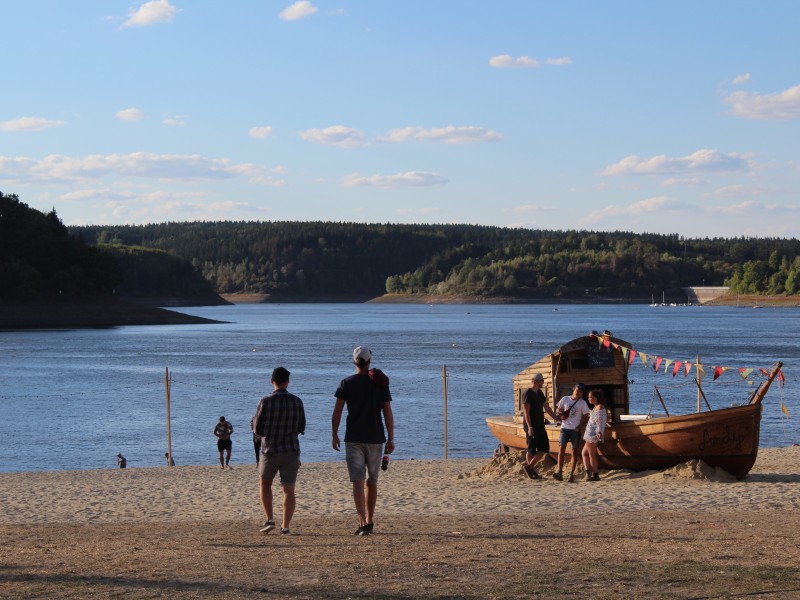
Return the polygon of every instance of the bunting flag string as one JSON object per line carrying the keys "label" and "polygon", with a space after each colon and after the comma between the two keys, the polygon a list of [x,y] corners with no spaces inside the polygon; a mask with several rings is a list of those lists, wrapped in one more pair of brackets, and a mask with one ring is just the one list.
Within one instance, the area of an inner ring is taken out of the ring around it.
{"label": "bunting flag string", "polygon": [[[622,353],[623,359],[629,366],[633,366],[637,353],[645,369],[651,366],[657,374],[663,363],[665,375],[671,372],[674,378],[683,369],[684,377],[688,377],[694,366],[697,377],[702,380],[706,375],[705,366],[699,363],[669,359],[656,355],[650,354],[612,342],[606,337],[598,338],[599,346],[612,347]],[[737,368],[740,378],[746,381],[754,372],[767,377],[771,376],[769,370],[762,368]],[[734,368],[727,366],[713,366],[713,381],[717,380],[726,372]],[[785,382],[783,371],[778,371],[777,378],[782,388]]]}

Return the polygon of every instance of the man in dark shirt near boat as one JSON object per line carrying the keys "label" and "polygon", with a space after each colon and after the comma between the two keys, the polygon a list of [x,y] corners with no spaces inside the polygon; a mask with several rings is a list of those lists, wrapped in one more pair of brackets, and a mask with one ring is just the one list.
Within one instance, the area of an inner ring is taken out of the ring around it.
{"label": "man in dark shirt near boat", "polygon": [[552,419],[556,420],[556,415],[546,402],[546,398],[542,390],[544,379],[542,373],[536,373],[532,380],[532,387],[525,391],[523,403],[527,446],[526,457],[526,463],[523,468],[527,476],[532,479],[542,479],[533,466],[542,459],[549,451],[549,440],[545,428],[544,410]]}
{"label": "man in dark shirt near boat", "polygon": [[[378,369],[370,369],[371,350],[360,346],[353,351],[353,359],[357,373],[342,380],[335,393],[336,402],[332,416],[332,445],[335,450],[341,450],[338,430],[343,410],[347,405],[347,415],[345,437],[346,460],[349,476],[353,486],[353,498],[359,518],[359,526],[355,534],[361,536],[372,534],[374,524],[373,519],[378,493],[378,477],[381,466],[383,452],[390,454],[394,449],[394,425],[388,377]],[[388,440],[385,434],[382,417],[385,418]]]}
{"label": "man in dark shirt near boat", "polygon": [[266,535],[276,527],[273,515],[272,483],[276,474],[280,473],[280,480],[283,493],[283,510],[280,534],[287,535],[291,533],[289,527],[296,505],[295,488],[297,476],[300,466],[300,448],[298,436],[305,432],[306,422],[303,402],[300,398],[288,392],[290,372],[282,367],[277,367],[272,374],[271,381],[274,391],[260,401],[253,422],[253,432],[259,436],[261,441],[261,458],[259,462],[260,484],[260,499],[267,519],[260,531]]}

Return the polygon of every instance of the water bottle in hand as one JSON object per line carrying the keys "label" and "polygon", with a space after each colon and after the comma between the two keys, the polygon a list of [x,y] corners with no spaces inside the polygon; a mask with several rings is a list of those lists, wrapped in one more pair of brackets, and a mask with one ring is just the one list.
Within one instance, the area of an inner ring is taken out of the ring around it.
{"label": "water bottle in hand", "polygon": [[382,460],[381,469],[384,471],[388,470],[389,462],[389,457],[388,455],[384,455]]}

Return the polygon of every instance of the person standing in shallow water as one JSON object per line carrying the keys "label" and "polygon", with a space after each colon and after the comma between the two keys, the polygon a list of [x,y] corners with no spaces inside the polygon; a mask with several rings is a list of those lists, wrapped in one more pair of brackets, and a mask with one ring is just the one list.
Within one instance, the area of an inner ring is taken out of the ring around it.
{"label": "person standing in shallow water", "polygon": [[599,474],[598,447],[604,440],[604,434],[607,421],[607,414],[604,396],[602,390],[597,389],[589,391],[588,400],[589,404],[593,405],[584,434],[585,445],[582,451],[582,457],[587,476],[587,481],[600,481]]}
{"label": "person standing in shallow water", "polygon": [[[219,460],[222,470],[226,467],[230,468],[230,461],[232,450],[232,443],[231,436],[234,430],[232,424],[226,420],[224,416],[220,416],[219,421],[214,428],[213,433],[218,439],[217,443],[217,447],[219,454]],[[226,454],[225,458],[222,457]]]}
{"label": "person standing in shallow water", "polygon": [[[374,515],[378,494],[378,476],[380,472],[383,452],[390,455],[394,450],[394,421],[391,405],[392,399],[389,387],[389,378],[378,369],[370,369],[371,352],[368,348],[360,346],[353,350],[353,361],[357,373],[342,380],[335,393],[336,400],[332,416],[332,446],[335,451],[340,451],[339,427],[343,409],[347,407],[345,439],[346,461],[353,488],[353,497],[360,525],[354,534],[361,536],[372,534],[374,526]],[[384,431],[383,418],[385,420],[388,440]]]}

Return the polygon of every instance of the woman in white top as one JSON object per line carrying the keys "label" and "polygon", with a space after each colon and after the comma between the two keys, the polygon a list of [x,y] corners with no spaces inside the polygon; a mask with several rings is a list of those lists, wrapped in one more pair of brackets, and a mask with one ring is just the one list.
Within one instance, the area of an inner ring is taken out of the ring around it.
{"label": "woman in white top", "polygon": [[603,442],[605,429],[607,421],[607,415],[604,396],[601,390],[590,390],[588,397],[588,403],[593,406],[591,411],[584,435],[585,444],[582,451],[582,457],[587,476],[587,481],[599,481],[598,454],[598,444]]}

